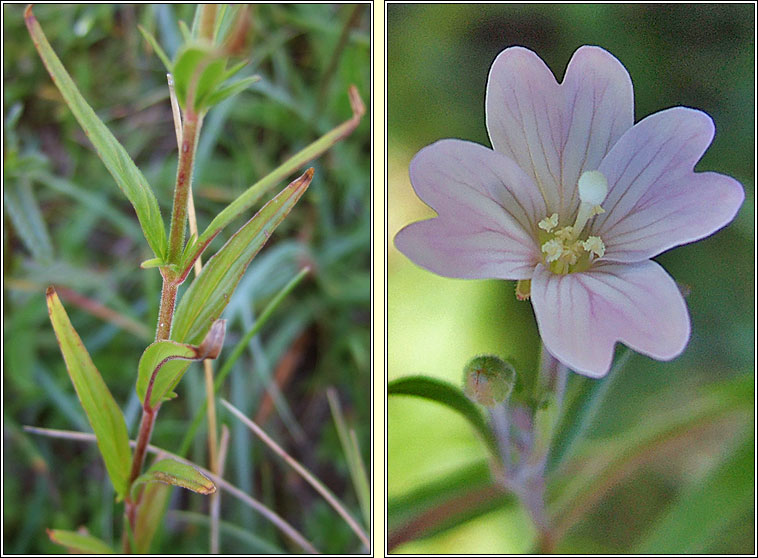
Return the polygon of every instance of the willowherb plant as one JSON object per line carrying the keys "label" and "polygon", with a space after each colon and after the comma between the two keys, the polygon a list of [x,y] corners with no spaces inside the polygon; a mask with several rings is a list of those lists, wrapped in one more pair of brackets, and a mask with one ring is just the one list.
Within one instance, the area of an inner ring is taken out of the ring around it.
{"label": "willowherb plant", "polygon": [[[232,61],[245,32],[245,12],[216,5],[198,6],[192,29],[184,28],[184,42],[171,61],[153,36],[143,29],[139,29],[166,67],[178,148],[178,163],[168,233],[157,200],[145,177],[119,142],[89,106],[53,50],[29,6],[25,13],[26,25],[39,54],[52,79],[113,178],[132,205],[153,256],[139,265],[144,269],[158,268],[163,282],[154,342],[143,351],[135,376],[136,389],[143,411],[136,442],[130,442],[124,416],[70,321],[54,287],[47,288],[48,312],[69,374],[91,426],[118,500],[124,503],[123,551],[147,552],[161,516],[154,511],[164,496],[156,482],[177,486],[213,497],[219,486],[231,487],[221,478],[219,462],[224,444],[216,440],[214,393],[228,368],[214,382],[210,362],[219,356],[224,342],[226,322],[220,317],[249,264],[304,193],[314,177],[314,168],[308,169],[259,209],[204,265],[200,259],[210,244],[233,220],[248,213],[266,192],[355,130],[366,109],[355,87],[349,89],[352,117],[300,151],[248,189],[215,216],[204,231],[197,230],[192,199],[192,178],[201,128],[207,112],[222,101],[246,89],[257,77],[233,78],[247,63]],[[192,361],[205,361],[209,429],[210,471],[165,452],[146,470],[145,466],[151,436],[161,405],[176,396],[174,391]],[[56,530],[48,532],[52,540],[78,552],[113,552],[105,542],[86,533]],[[368,549],[366,533],[326,488],[306,471],[300,471],[348,523]],[[246,497],[302,549],[315,551],[312,545],[276,514]],[[308,273],[306,268],[282,290],[280,300]],[[279,453],[280,449],[251,423],[250,428]],[[195,276],[177,302],[178,290],[194,270]]]}

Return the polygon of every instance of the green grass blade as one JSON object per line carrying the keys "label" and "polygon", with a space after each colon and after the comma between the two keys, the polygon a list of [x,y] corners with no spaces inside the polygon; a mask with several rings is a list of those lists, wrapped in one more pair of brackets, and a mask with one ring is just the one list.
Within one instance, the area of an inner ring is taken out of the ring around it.
{"label": "green grass blade", "polygon": [[[711,388],[710,392],[689,401],[686,405],[655,414],[649,414],[636,427],[616,434],[611,438],[586,441],[571,462],[566,462],[572,474],[556,475],[550,480],[549,490],[554,494],[551,506],[555,524],[555,532],[558,539],[597,504],[609,488],[616,485],[647,461],[652,460],[661,449],[687,438],[696,436],[701,428],[716,425],[719,421],[745,419],[753,409],[752,399],[744,396],[736,400],[732,392],[725,388],[720,391]],[[737,384],[743,383],[742,378],[738,378]]]}
{"label": "green grass blade", "polygon": [[456,527],[497,509],[517,506],[517,498],[493,483],[487,460],[482,460],[460,468],[444,477],[432,481],[404,494],[389,498],[387,505],[388,528],[388,543],[390,552],[402,543],[434,535]]}
{"label": "green grass blade", "polygon": [[[252,554],[286,554],[285,550],[276,545],[246,528],[238,526],[227,521],[220,521],[219,525],[221,533],[227,536],[235,539],[245,547],[246,551]],[[168,514],[169,519],[173,521],[181,521],[208,529],[210,529],[210,520],[207,515],[195,512],[176,510],[171,510]]]}
{"label": "green grass blade", "polygon": [[53,250],[51,241],[40,210],[28,180],[14,181],[9,180],[5,184],[3,195],[5,203],[5,208],[19,236],[27,248],[38,261],[49,263],[53,258]]}
{"label": "green grass blade", "polygon": [[121,499],[125,495],[131,462],[131,453],[125,419],[69,319],[54,289],[50,286],[47,291],[47,301],[50,318],[70,376],[78,396],[96,436],[98,446],[115,489]]}
{"label": "green grass blade", "polygon": [[751,512],[754,501],[754,437],[746,436],[739,445],[710,471],[706,478],[692,485],[654,524],[652,528],[633,552],[640,554],[707,554],[715,541],[719,541],[724,530],[730,523]]}
{"label": "green grass blade", "polygon": [[363,543],[367,550],[371,548],[368,535],[347,510],[345,506],[324,483],[317,478],[307,469],[288,454],[256,424],[248,418],[228,401],[221,399],[221,403],[237,418],[252,431],[271,449],[278,455],[322,496],[325,500],[345,521]]}
{"label": "green grass blade", "polygon": [[581,377],[582,390],[578,397],[575,405],[576,411],[570,415],[564,416],[560,429],[556,436],[548,457],[547,468],[548,473],[554,470],[562,463],[573,456],[573,452],[592,426],[605,399],[616,379],[621,375],[621,371],[634,353],[630,348],[624,348],[620,355],[615,361],[610,372],[605,378],[597,379]]}
{"label": "green grass blade", "polygon": [[100,215],[115,229],[138,242],[143,238],[135,222],[116,209],[101,192],[91,192],[72,182],[57,176],[41,171],[35,171],[29,174],[33,180],[37,180],[52,190],[69,196],[85,206],[91,211]]}
{"label": "green grass blade", "polygon": [[353,431],[348,431],[336,390],[330,387],[327,391],[327,397],[332,415],[341,445],[347,461],[349,473],[359,502],[365,525],[370,525],[370,490],[365,468],[362,461],[359,448]]}
{"label": "green grass blade", "polygon": [[83,534],[72,531],[47,529],[47,533],[51,541],[68,549],[70,553],[79,554],[114,554],[115,550],[100,539],[88,534]]}
{"label": "green grass blade", "polygon": [[[207,263],[182,297],[175,313],[171,336],[175,341],[194,343],[203,337],[212,324],[221,314],[228,303],[234,290],[249,264],[268,239],[271,234],[291,210],[310,184],[314,172],[310,168],[306,173],[286,187],[239,230],[229,240]],[[187,273],[193,262],[185,262]]]}
{"label": "green grass blade", "polygon": [[498,455],[497,445],[491,429],[484,419],[478,407],[466,397],[461,389],[449,383],[433,378],[422,376],[409,376],[394,380],[388,384],[388,396],[397,395],[402,395],[420,397],[445,405],[462,415],[474,428],[476,432],[480,435],[494,455]]}
{"label": "green grass blade", "polygon": [[30,6],[26,9],[25,16],[26,24],[35,46],[49,73],[68,106],[92,143],[98,155],[121,189],[133,205],[146,239],[151,248],[158,257],[163,257],[166,246],[166,234],[158,203],[145,178],[123,147],[87,103],[52,48],[33,14]]}

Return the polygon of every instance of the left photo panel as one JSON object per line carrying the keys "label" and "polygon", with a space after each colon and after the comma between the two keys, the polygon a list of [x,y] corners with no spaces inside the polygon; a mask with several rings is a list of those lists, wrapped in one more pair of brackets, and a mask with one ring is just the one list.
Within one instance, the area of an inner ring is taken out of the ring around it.
{"label": "left photo panel", "polygon": [[196,554],[373,554],[371,287],[371,117],[372,3],[344,4],[3,5],[4,60],[3,279],[3,554],[100,553]]}

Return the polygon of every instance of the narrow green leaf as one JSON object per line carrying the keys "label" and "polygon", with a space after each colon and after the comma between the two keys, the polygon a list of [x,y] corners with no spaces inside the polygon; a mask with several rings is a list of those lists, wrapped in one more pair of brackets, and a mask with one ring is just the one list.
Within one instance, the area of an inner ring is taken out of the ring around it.
{"label": "narrow green leaf", "polygon": [[147,269],[159,267],[166,263],[160,258],[151,258],[140,263],[140,268]]}
{"label": "narrow green leaf", "polygon": [[[280,290],[267,305],[256,320],[252,328],[238,342],[228,356],[223,365],[216,374],[214,385],[214,392],[219,392],[225,379],[231,371],[234,364],[248,346],[251,339],[258,334],[271,316],[283,301],[305,277],[311,269],[307,267],[303,269]],[[195,411],[195,415],[190,425],[186,430],[178,455],[185,456],[205,415],[208,403],[205,398],[200,408]]]}
{"label": "narrow green leaf", "polygon": [[180,343],[168,340],[154,342],[144,351],[139,363],[136,389],[140,400],[143,404],[149,389],[151,393],[149,405],[154,408],[175,388],[189,364],[185,362],[173,362],[177,360],[192,361],[208,359],[215,359],[220,354],[225,334],[226,320],[217,320],[211,328],[202,343],[198,346]]}
{"label": "narrow green leaf", "polygon": [[[182,297],[175,312],[171,335],[172,339],[179,342],[196,343],[219,317],[228,303],[233,292],[249,264],[276,228],[291,210],[310,184],[314,169],[310,169],[300,177],[291,183],[269,202],[237,232],[226,243],[207,263],[200,274],[196,277]],[[195,261],[183,262],[185,276]]]}
{"label": "narrow green leaf", "polygon": [[402,395],[420,397],[442,404],[454,410],[466,418],[496,456],[498,452],[497,445],[491,429],[484,419],[478,407],[466,397],[461,389],[447,382],[426,376],[408,376],[389,382],[387,390],[388,396],[395,395]]}
{"label": "narrow green leaf", "polygon": [[184,41],[187,42],[191,41],[194,37],[192,33],[189,29],[187,25],[183,20],[179,20],[178,25]]}
{"label": "narrow green leaf", "polygon": [[158,482],[181,487],[203,495],[213,494],[216,490],[216,486],[211,480],[195,468],[187,464],[170,459],[165,459],[157,462],[148,469],[149,470],[134,481],[132,491],[139,485],[143,483]]}
{"label": "narrow green leaf", "polygon": [[226,81],[235,75],[243,68],[249,63],[249,60],[243,60],[226,70],[221,81],[222,82]]}
{"label": "narrow green leaf", "polygon": [[73,531],[48,529],[47,534],[51,541],[65,547],[70,553],[81,554],[115,554],[114,549],[100,539],[88,534],[83,534]]}
{"label": "narrow green leaf", "polygon": [[71,379],[81,403],[96,436],[98,445],[110,477],[120,499],[125,495],[127,482],[130,471],[131,453],[125,420],[119,408],[69,319],[53,287],[49,287],[46,292],[49,315]]}
{"label": "narrow green leaf", "polygon": [[52,48],[32,12],[30,5],[25,12],[26,25],[39,54],[50,75],[70,109],[92,143],[98,155],[134,208],[147,241],[156,256],[163,257],[166,246],[166,234],[158,203],[145,178],[124,149],[87,103]]}
{"label": "narrow green leaf", "polygon": [[198,239],[198,256],[218,233],[232,221],[255,204],[264,193],[311,160],[317,158],[336,143],[350,134],[358,125],[365,111],[365,107],[356,88],[351,86],[348,93],[353,114],[351,118],[341,124],[297,153],[250,187],[216,216]]}
{"label": "narrow green leaf", "polygon": [[218,87],[223,82],[223,78],[225,71],[226,59],[220,58],[208,63],[203,70],[197,83],[197,88],[195,96],[195,106],[196,110],[201,107],[207,106],[206,100]]}
{"label": "narrow green leaf", "polygon": [[209,107],[216,105],[224,100],[241,92],[246,89],[252,84],[260,80],[260,76],[250,76],[220,87],[210,94],[204,104]]}
{"label": "narrow green leaf", "polygon": [[624,348],[614,363],[609,373],[605,378],[599,379],[581,377],[571,378],[575,382],[581,382],[580,392],[570,410],[564,413],[564,417],[559,424],[548,458],[547,467],[548,472],[555,470],[561,463],[571,458],[578,444],[594,425],[598,413],[611,387],[619,376],[634,352],[628,348]]}
{"label": "narrow green leaf", "polygon": [[199,66],[205,63],[207,59],[213,56],[211,45],[204,44],[199,42],[193,42],[184,46],[177,54],[176,61],[173,66],[173,72],[171,72],[174,78],[176,95],[181,107],[186,110],[186,98],[195,73]]}
{"label": "narrow green leaf", "polygon": [[140,25],[137,26],[139,30],[145,39],[151,46],[165,67],[167,72],[171,74],[172,68],[171,61],[157,41],[154,36]]}
{"label": "narrow green leaf", "polygon": [[753,510],[754,498],[754,436],[749,436],[742,439],[740,444],[710,471],[706,478],[690,486],[669,509],[655,521],[650,531],[639,544],[633,553],[640,554],[707,554],[724,529],[732,522]]}

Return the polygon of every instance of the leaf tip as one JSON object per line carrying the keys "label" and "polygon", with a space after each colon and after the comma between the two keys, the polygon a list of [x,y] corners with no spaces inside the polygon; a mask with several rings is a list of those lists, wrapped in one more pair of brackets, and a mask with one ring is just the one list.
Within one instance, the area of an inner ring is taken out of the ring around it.
{"label": "leaf tip", "polygon": [[46,298],[49,300],[57,296],[57,294],[53,285],[51,285],[47,287],[46,292]]}
{"label": "leaf tip", "polygon": [[24,16],[25,20],[31,20],[35,19],[35,17],[32,10],[34,4],[29,3],[31,4],[28,4],[26,8],[25,7]]}
{"label": "leaf tip", "polygon": [[360,119],[365,113],[365,106],[360,95],[356,86],[351,84],[348,90],[348,94],[352,111],[353,111],[353,118]]}
{"label": "leaf tip", "polygon": [[313,167],[311,167],[302,175],[291,184],[297,189],[302,187],[304,190],[310,183],[314,175],[315,171]]}
{"label": "leaf tip", "polygon": [[188,488],[199,494],[204,495],[209,495],[214,494],[217,490],[215,483],[205,475],[197,471],[206,481],[193,488]]}

